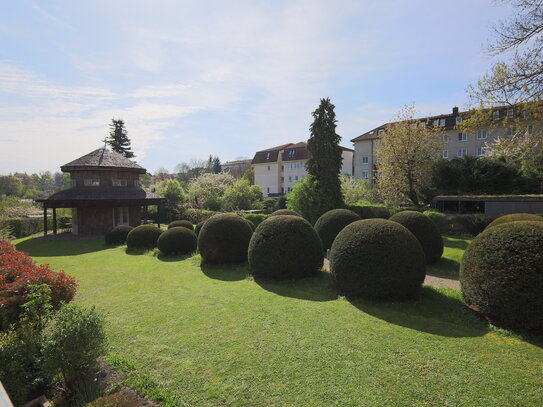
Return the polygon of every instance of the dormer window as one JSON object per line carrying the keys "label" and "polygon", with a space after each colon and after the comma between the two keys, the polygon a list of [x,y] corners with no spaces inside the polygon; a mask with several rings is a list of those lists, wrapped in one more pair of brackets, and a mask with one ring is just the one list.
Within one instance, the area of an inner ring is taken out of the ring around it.
{"label": "dormer window", "polygon": [[112,182],[112,186],[117,187],[126,187],[127,185],[127,180],[125,179],[113,179]]}
{"label": "dormer window", "polygon": [[267,152],[266,155],[266,160],[269,160],[270,158],[270,154],[271,156],[270,152]]}
{"label": "dormer window", "polygon": [[514,113],[513,109],[507,109],[506,114],[508,118],[512,118],[514,114]]}
{"label": "dormer window", "polygon": [[439,119],[439,126],[441,127],[445,127],[445,123],[446,123],[445,119]]}
{"label": "dormer window", "polygon": [[493,120],[499,120],[500,116],[500,114],[499,110],[494,110],[492,114]]}
{"label": "dormer window", "polygon": [[378,132],[378,136],[379,136],[383,135],[384,131],[384,129],[379,129]]}
{"label": "dormer window", "polygon": [[463,121],[462,117],[458,116],[457,118],[456,116],[456,124],[458,124],[462,123],[462,119]]}
{"label": "dormer window", "polygon": [[84,186],[100,186],[100,180],[98,179],[84,179]]}
{"label": "dormer window", "polygon": [[294,158],[295,154],[295,150],[289,150],[288,157],[290,158]]}

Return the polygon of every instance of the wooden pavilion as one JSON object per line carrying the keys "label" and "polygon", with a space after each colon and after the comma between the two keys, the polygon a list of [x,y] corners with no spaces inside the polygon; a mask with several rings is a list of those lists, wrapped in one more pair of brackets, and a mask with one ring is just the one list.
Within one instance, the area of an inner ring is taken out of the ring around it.
{"label": "wooden pavilion", "polygon": [[39,199],[35,201],[43,204],[44,228],[44,234],[47,235],[47,217],[48,209],[52,208],[53,226],[53,233],[57,234],[56,219],[56,208],[72,208],[72,234],[82,236],[95,236],[104,234],[114,227],[120,225],[138,226],[147,220],[149,206],[157,205],[157,223],[159,227],[160,204],[165,198],[159,195],[145,191],[140,187],[139,176],[146,173],[146,169],[118,153],[102,147],[61,167],[62,172],[71,173],[71,187],[53,194],[45,199]]}

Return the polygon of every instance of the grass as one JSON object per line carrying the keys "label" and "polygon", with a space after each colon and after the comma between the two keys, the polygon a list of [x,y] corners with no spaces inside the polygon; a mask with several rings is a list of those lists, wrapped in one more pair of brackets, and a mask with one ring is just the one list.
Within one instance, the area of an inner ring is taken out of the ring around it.
{"label": "grass", "polygon": [[458,279],[459,275],[459,270],[462,257],[465,250],[473,238],[468,235],[443,235],[444,247],[444,252],[442,258],[436,263],[428,266],[427,273],[437,276],[442,276],[448,278]]}
{"label": "grass", "polygon": [[[108,313],[108,332],[111,344],[109,362],[129,376],[128,383],[167,406],[539,406],[543,395],[543,354],[540,340],[527,341],[508,332],[492,328],[463,308],[460,293],[450,290],[425,287],[419,300],[405,303],[379,303],[336,298],[328,273],[295,282],[273,283],[256,282],[247,277],[247,266],[201,267],[199,257],[161,259],[153,253],[127,255],[124,247],[108,248],[99,240],[77,241],[50,241],[28,239],[19,241],[18,248],[27,251],[39,262],[46,262],[77,277],[79,284],[76,302],[88,305],[95,304]],[[448,253],[453,257],[466,239],[448,237]]]}

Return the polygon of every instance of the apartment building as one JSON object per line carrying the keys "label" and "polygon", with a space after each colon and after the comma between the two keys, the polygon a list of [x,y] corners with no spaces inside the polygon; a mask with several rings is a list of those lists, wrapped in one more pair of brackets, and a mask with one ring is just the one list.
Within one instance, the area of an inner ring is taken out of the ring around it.
{"label": "apartment building", "polygon": [[[265,197],[279,197],[292,191],[293,186],[308,174],[305,167],[306,163],[310,157],[306,142],[300,142],[298,143],[289,143],[256,152],[252,162],[252,166],[255,172],[255,185],[260,186]],[[353,176],[353,158],[354,150],[345,147],[341,147],[343,160],[341,173],[347,176]]]}
{"label": "apartment building", "polygon": [[[461,158],[468,155],[473,156],[484,156],[488,143],[499,137],[510,136],[514,133],[512,129],[500,124],[506,118],[511,118],[518,113],[512,107],[498,108],[492,111],[492,125],[477,130],[472,133],[467,133],[459,131],[457,126],[468,117],[469,112],[459,112],[458,108],[454,107],[451,113],[417,119],[420,123],[424,123],[438,129],[441,133],[442,143],[441,157],[445,159]],[[373,176],[377,166],[376,151],[378,147],[378,141],[384,133],[387,123],[350,140],[354,145],[354,177],[366,179],[373,183]]]}

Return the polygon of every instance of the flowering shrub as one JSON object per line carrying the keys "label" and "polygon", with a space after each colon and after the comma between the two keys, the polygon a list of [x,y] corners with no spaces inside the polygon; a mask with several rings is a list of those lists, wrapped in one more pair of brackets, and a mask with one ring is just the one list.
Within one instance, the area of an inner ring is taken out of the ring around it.
{"label": "flowering shrub", "polygon": [[46,284],[50,288],[52,305],[57,308],[61,302],[70,302],[74,297],[77,285],[76,280],[62,271],[58,272],[52,271],[48,264],[38,265],[26,254],[15,249],[8,241],[0,240],[0,324],[4,329],[11,323],[17,320],[22,310],[21,306],[27,302],[29,291],[29,286],[34,285]]}

